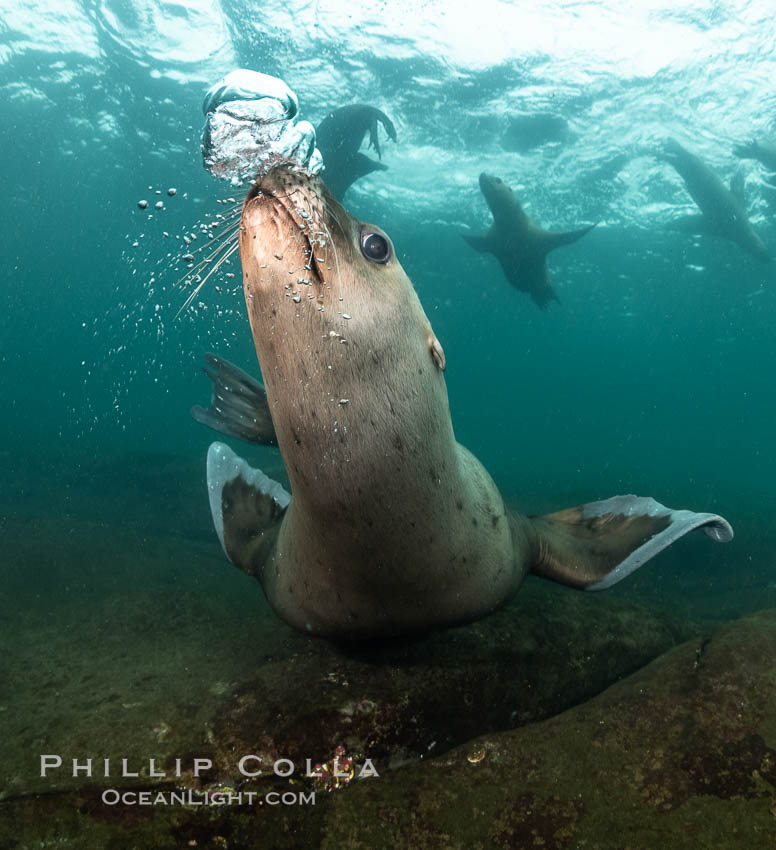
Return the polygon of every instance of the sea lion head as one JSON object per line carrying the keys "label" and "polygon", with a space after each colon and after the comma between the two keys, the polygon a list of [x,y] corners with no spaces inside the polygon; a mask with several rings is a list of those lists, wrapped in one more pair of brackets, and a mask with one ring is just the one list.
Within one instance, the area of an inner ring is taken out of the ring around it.
{"label": "sea lion head", "polygon": [[[425,339],[431,330],[410,281],[399,262],[391,239],[379,226],[353,218],[333,196],[321,178],[295,168],[278,166],[253,187],[244,204],[240,229],[240,254],[243,265],[245,293],[251,315],[258,313],[271,317],[271,329],[302,327],[305,335],[314,319],[316,329],[334,333],[332,339],[375,343],[387,333],[375,334],[399,311],[403,312],[402,324],[416,322]],[[428,342],[430,353],[442,370],[441,352]]]}
{"label": "sea lion head", "polygon": [[[246,284],[246,296],[259,297],[261,293],[276,292],[278,282],[285,296],[290,290],[308,300],[317,300],[319,308],[333,293],[339,298],[360,285],[365,276],[380,277],[381,269],[385,270],[385,278],[395,277],[398,265],[390,238],[377,226],[357,221],[338,203],[321,179],[292,167],[279,166],[268,173],[250,192],[244,204],[241,227],[241,254],[256,260],[262,273]],[[302,287],[311,287],[315,288],[306,292]]]}
{"label": "sea lion head", "polygon": [[483,172],[479,178],[479,185],[483,195],[495,219],[509,215],[510,210],[514,208],[516,201],[513,191],[504,181],[495,176],[489,175]]}
{"label": "sea lion head", "polygon": [[333,197],[321,179],[282,165],[261,179],[245,200],[240,229],[240,252],[248,313],[279,446],[285,459],[295,496],[304,489],[301,480],[314,468],[319,478],[330,465],[339,464],[371,474],[382,453],[374,448],[383,440],[396,440],[399,432],[421,439],[449,425],[449,410],[443,376],[445,356],[388,236],[380,227],[355,219]]}

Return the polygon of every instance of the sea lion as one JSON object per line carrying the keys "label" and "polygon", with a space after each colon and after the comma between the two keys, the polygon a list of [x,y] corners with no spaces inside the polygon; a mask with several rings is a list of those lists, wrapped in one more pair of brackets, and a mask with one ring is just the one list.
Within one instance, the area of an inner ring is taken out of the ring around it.
{"label": "sea lion", "polygon": [[776,172],[776,143],[766,142],[760,142],[755,139],[750,142],[742,145],[737,145],[734,149],[734,154],[739,157],[745,159],[754,159],[758,161],[763,165],[771,172]]}
{"label": "sea lion", "polygon": [[353,104],[333,110],[321,122],[316,129],[317,146],[323,157],[326,183],[331,193],[341,200],[354,181],[376,170],[387,170],[387,166],[359,152],[365,134],[369,132],[369,144],[381,158],[381,150],[378,132],[378,122],[382,124],[389,138],[395,142],[397,138],[395,127],[389,117],[379,109],[365,104]]}
{"label": "sea lion", "polygon": [[551,232],[543,229],[525,213],[511,188],[499,178],[482,173],[479,178],[479,185],[493,216],[493,223],[486,236],[461,235],[475,250],[494,254],[499,261],[507,279],[515,288],[528,294],[541,309],[545,309],[550,301],[559,300],[549,281],[546,258],[548,253],[558,247],[576,242],[593,228],[595,224],[570,232]]}
{"label": "sea lion", "polygon": [[246,305],[265,386],[234,379],[210,360],[208,373],[216,385],[209,423],[231,434],[230,410],[239,410],[237,430],[245,425],[240,403],[222,399],[235,394],[269,408],[273,429],[252,439],[276,441],[285,463],[293,496],[222,443],[213,443],[208,453],[207,473],[210,504],[218,536],[230,561],[259,580],[274,611],[290,625],[315,635],[349,639],[404,634],[476,620],[507,602],[530,571],[579,588],[600,589],[617,582],[692,528],[702,528],[716,541],[730,540],[733,530],[720,515],[671,510],[650,499],[621,496],[530,519],[508,510],[493,480],[477,459],[454,439],[444,374],[446,356],[387,235],[377,226],[353,219],[317,177],[280,166],[259,181],[244,201],[239,240]]}
{"label": "sea lion", "polygon": [[686,232],[713,235],[734,242],[752,256],[763,262],[771,262],[771,257],[765,243],[754,230],[747,217],[741,181],[733,180],[728,190],[717,175],[700,158],[686,150],[680,143],[673,139],[668,139],[664,148],[663,156],[676,170],[682,178],[689,193],[703,214],[696,216],[685,216],[673,222],[670,227]]}

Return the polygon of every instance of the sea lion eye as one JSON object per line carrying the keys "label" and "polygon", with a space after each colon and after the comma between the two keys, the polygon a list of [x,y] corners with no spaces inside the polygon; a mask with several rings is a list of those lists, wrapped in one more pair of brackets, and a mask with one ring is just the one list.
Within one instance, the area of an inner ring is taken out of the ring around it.
{"label": "sea lion eye", "polygon": [[380,264],[385,264],[390,260],[392,253],[391,245],[388,239],[380,233],[368,228],[363,228],[361,234],[361,248],[363,256],[372,262]]}

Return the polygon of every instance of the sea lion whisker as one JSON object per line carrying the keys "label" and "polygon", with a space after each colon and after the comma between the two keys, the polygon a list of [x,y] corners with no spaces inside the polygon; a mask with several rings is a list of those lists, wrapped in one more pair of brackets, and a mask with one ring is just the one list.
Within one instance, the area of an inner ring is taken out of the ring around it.
{"label": "sea lion whisker", "polygon": [[[200,260],[197,264],[192,266],[176,281],[175,286],[179,286],[185,281],[194,277],[213,262],[217,258],[219,254],[225,250],[232,244],[236,242],[239,229],[239,224],[233,227],[224,237],[219,245],[205,257]],[[202,248],[208,247],[218,240],[210,240],[212,241]]]}
{"label": "sea lion whisker", "polygon": [[239,248],[239,244],[236,239],[227,249],[190,294],[175,316],[175,320],[186,310],[197,296],[205,284],[220,268]]}
{"label": "sea lion whisker", "polygon": [[[298,186],[292,190],[283,192],[276,189],[262,189],[264,193],[278,204],[280,208],[296,228],[301,228],[301,232],[306,240],[309,253],[309,264],[322,284],[326,282],[317,262],[314,263],[316,253],[314,247],[316,240],[310,236],[309,230],[317,229],[321,232],[325,232],[334,252],[337,272],[339,276],[339,265],[335,245],[328,230],[320,214],[320,210],[311,202],[309,198]],[[302,209],[299,201],[295,196],[300,193],[308,209]],[[302,213],[301,218],[304,224],[300,224],[298,217]]]}
{"label": "sea lion whisker", "polygon": [[216,273],[220,268],[238,248],[236,240],[222,255],[206,275],[202,278],[181,307],[176,314],[176,319],[192,302],[212,275]]}
{"label": "sea lion whisker", "polygon": [[[340,280],[340,276],[339,261],[337,252],[336,243],[332,237],[329,229],[324,220],[322,219],[319,224],[325,233],[329,244],[331,244],[334,255],[336,272],[338,281]],[[345,241],[347,242],[348,236],[344,228],[325,198],[321,198],[325,213],[336,223]]]}
{"label": "sea lion whisker", "polygon": [[214,236],[206,243],[189,252],[193,256],[205,250],[214,244],[225,239],[225,237],[227,242],[239,228],[239,219],[237,219],[222,230],[218,234]]}
{"label": "sea lion whisker", "polygon": [[242,211],[243,201],[236,201],[235,203],[227,207],[227,211],[225,215],[228,216],[241,215]]}
{"label": "sea lion whisker", "polygon": [[210,264],[220,251],[234,240],[239,229],[239,220],[231,224],[220,233],[212,238],[206,243],[193,250],[190,250],[182,259],[189,257],[193,261],[195,255],[203,251],[220,242],[221,244],[216,247],[212,252],[202,259],[195,265],[188,267],[185,273],[175,282],[175,286],[179,285],[184,281],[194,276],[206,266]]}
{"label": "sea lion whisker", "polygon": [[[324,222],[320,222],[323,229],[326,234],[328,242],[332,247],[335,263],[335,268],[337,277],[337,281],[341,280],[340,275],[339,260],[336,245],[332,237],[328,227]],[[340,229],[344,231],[340,225]]]}

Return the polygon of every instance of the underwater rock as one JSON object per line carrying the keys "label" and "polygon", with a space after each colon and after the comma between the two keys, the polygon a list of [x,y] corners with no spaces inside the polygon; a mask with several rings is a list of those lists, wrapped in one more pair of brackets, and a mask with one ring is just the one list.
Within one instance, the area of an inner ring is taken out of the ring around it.
{"label": "underwater rock", "polygon": [[[329,794],[319,789],[315,806],[177,808],[104,806],[96,788],[85,787],[59,795],[28,796],[0,802],[0,847],[25,847],[56,838],[58,847],[88,850],[130,842],[138,850],[186,847],[297,848],[317,847],[344,850],[391,848],[588,848],[592,850],[645,850],[649,848],[770,847],[776,839],[776,610],[769,610],[718,628],[711,636],[696,636],[594,698],[549,719],[506,732],[488,734],[438,756],[347,785]],[[553,613],[548,632],[557,631],[570,609],[537,596],[531,600],[539,615]],[[608,598],[604,608],[630,626],[637,611],[626,612]],[[295,677],[305,669],[304,654],[297,654]],[[487,713],[491,690],[475,706]],[[479,630],[487,620],[458,632]],[[548,660],[545,671],[561,672]],[[498,636],[487,636],[491,650]],[[516,664],[511,675],[522,675]]]}
{"label": "underwater rock", "polygon": [[686,636],[690,627],[627,603],[598,600],[572,592],[553,593],[536,581],[506,608],[473,625],[433,633],[424,639],[339,645],[322,641],[298,641],[286,635],[292,653],[263,665],[256,678],[237,685],[213,722],[214,750],[223,764],[237,751],[261,752],[266,763],[283,756],[300,763],[309,756],[322,761],[340,745],[356,756],[372,758],[380,770],[439,753],[488,729],[507,729],[550,716],[595,694]]}
{"label": "underwater rock", "polygon": [[336,795],[326,817],[324,847],[537,847],[553,850],[576,847],[604,850],[626,848],[773,847],[776,837],[776,610],[769,610],[719,628],[711,637],[699,637],[674,649],[590,701],[546,721],[514,731],[474,740],[434,761],[369,781],[357,782],[347,794]]}

